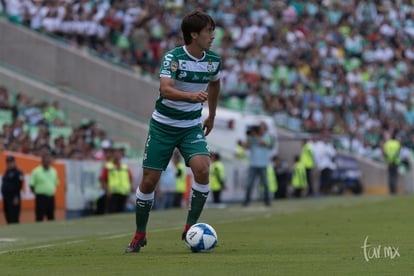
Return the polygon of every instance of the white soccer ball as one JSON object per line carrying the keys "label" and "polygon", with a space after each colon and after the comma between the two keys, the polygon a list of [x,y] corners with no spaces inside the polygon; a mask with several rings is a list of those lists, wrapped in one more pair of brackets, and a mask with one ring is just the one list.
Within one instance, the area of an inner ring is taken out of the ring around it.
{"label": "white soccer ball", "polygon": [[210,252],[216,247],[218,239],[216,232],[214,228],[208,224],[204,223],[198,223],[191,226],[186,235],[185,241],[186,245],[190,248],[192,252]]}

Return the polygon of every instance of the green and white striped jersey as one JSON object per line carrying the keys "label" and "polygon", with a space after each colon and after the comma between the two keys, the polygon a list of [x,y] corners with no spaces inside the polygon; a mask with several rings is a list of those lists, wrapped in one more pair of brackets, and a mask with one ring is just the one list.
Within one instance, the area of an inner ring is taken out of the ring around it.
{"label": "green and white striped jersey", "polygon": [[[220,79],[221,58],[218,54],[211,50],[205,51],[202,58],[198,59],[189,54],[184,45],[168,52],[164,55],[160,69],[160,78],[171,78],[175,79],[174,86],[177,90],[193,92],[207,91],[209,81],[216,81]],[[175,101],[164,99],[161,94],[156,102],[155,109],[151,117],[158,122],[166,125],[183,128],[197,125],[201,123],[201,119],[202,103],[197,103],[182,101]]]}

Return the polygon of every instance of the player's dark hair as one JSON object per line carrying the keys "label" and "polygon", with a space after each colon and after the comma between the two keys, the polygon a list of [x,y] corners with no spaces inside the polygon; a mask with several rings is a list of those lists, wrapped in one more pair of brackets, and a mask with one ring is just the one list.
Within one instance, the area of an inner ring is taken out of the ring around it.
{"label": "player's dark hair", "polygon": [[194,10],[188,14],[184,16],[184,17],[181,24],[181,32],[182,30],[185,45],[189,45],[192,41],[191,33],[200,33],[202,29],[209,25],[214,30],[216,25],[214,20],[211,16],[204,12],[200,10]]}

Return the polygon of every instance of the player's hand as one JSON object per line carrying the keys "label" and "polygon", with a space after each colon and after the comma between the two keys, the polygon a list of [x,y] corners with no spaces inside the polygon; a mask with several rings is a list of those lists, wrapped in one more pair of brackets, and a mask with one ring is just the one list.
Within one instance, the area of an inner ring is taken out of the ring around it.
{"label": "player's hand", "polygon": [[208,92],[202,91],[200,92],[193,93],[191,94],[192,96],[192,101],[194,102],[198,102],[202,103],[206,101],[207,101],[208,96]]}
{"label": "player's hand", "polygon": [[209,133],[210,133],[213,128],[214,124],[214,118],[209,117],[205,119],[203,123],[203,130],[206,137]]}

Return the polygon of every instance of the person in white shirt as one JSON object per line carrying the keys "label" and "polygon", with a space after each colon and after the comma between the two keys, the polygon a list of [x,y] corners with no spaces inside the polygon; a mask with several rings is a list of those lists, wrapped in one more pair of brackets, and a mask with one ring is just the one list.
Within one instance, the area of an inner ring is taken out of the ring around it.
{"label": "person in white shirt", "polygon": [[313,147],[316,165],[320,172],[320,182],[319,191],[321,194],[325,194],[329,193],[331,186],[331,180],[333,171],[336,167],[334,159],[336,155],[336,151],[332,144],[329,141],[329,136],[325,133],[324,133],[321,140],[315,143]]}
{"label": "person in white shirt", "polygon": [[24,17],[25,9],[25,1],[21,0],[11,0],[7,1],[7,5],[5,2],[5,10],[10,19],[14,22],[21,23]]}

